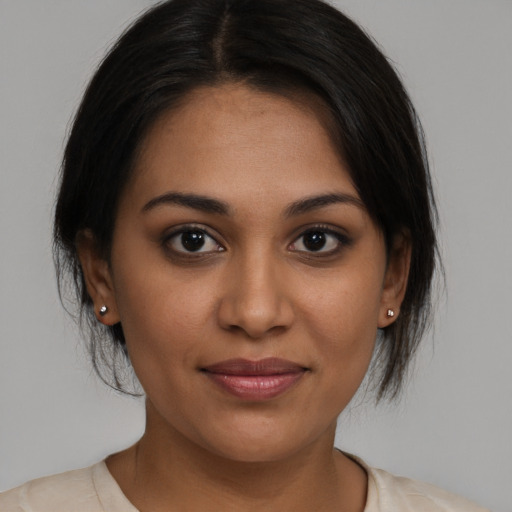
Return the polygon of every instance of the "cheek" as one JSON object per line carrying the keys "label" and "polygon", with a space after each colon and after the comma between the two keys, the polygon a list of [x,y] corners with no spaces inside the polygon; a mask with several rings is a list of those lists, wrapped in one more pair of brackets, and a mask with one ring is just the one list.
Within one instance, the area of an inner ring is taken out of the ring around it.
{"label": "cheek", "polygon": [[318,287],[302,297],[300,314],[303,319],[303,326],[309,338],[314,341],[315,362],[327,389],[324,405],[343,409],[359,386],[366,372],[372,356],[376,338],[380,307],[382,268],[367,266],[365,271],[352,271],[341,272],[324,282],[323,287]]}
{"label": "cheek", "polygon": [[337,417],[347,406],[360,386],[368,370],[374,349],[377,332],[377,300],[373,296],[366,301],[350,293],[332,296],[330,300],[325,300],[324,304],[319,308],[317,319],[314,323],[316,331],[311,335],[316,341],[316,364],[318,376],[322,383],[321,387],[324,391],[318,398],[317,407],[322,411],[331,411],[333,418]]}
{"label": "cheek", "polygon": [[369,268],[368,272],[353,272],[349,270],[326,279],[324,285],[310,290],[302,295],[301,302],[301,315],[313,331],[330,346],[334,349],[339,349],[355,350],[368,339],[373,341],[376,335],[380,309],[381,293],[381,274]]}
{"label": "cheek", "polygon": [[207,341],[206,332],[212,323],[215,306],[215,298],[212,293],[213,285],[201,279],[193,279],[184,272],[171,268],[167,265],[138,265],[126,258],[116,269],[115,284],[117,305],[130,357],[137,374],[141,371],[149,375],[159,367],[172,368],[177,369],[181,366],[189,366],[194,356]]}

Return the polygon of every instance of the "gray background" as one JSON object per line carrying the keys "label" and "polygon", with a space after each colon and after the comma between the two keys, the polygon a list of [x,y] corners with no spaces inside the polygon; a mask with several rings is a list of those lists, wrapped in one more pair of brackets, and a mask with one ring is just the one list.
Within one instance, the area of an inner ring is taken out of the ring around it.
{"label": "gray background", "polygon": [[[401,73],[421,114],[427,134],[442,218],[442,242],[447,274],[447,294],[441,299],[434,341],[427,339],[416,365],[416,375],[399,405],[377,407],[359,402],[340,421],[338,446],[364,457],[370,464],[433,483],[473,499],[498,512],[512,511],[510,484],[512,480],[512,381],[510,367],[512,356],[512,243],[511,210],[512,170],[510,152],[512,137],[512,2],[508,0],[339,0],[336,4],[361,23],[380,42]],[[118,396],[103,387],[92,374],[74,325],[63,312],[57,296],[50,250],[50,224],[57,169],[69,120],[93,68],[121,29],[151,2],[140,0],[97,0],[85,2],[66,0],[0,0],[0,228],[1,232],[0,299],[0,490],[32,478],[90,464],[136,440],[143,428],[142,402]]]}

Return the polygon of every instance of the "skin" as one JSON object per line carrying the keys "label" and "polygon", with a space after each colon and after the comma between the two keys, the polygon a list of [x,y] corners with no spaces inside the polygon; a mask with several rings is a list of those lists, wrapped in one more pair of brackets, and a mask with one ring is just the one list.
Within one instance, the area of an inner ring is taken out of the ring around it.
{"label": "skin", "polygon": [[[147,428],[137,445],[108,459],[108,467],[131,502],[141,511],[180,510],[312,510],[363,511],[366,497],[367,474],[356,462],[333,449],[337,415],[348,405],[368,369],[378,327],[384,327],[396,319],[387,317],[389,307],[397,312],[404,295],[409,262],[409,246],[398,238],[388,260],[382,234],[368,215],[312,101],[297,101],[229,83],[216,88],[201,88],[192,92],[182,106],[161,116],[146,136],[133,176],[121,198],[114,233],[110,264],[99,257],[91,233],[82,233],[79,251],[88,289],[97,310],[105,303],[110,311],[98,320],[111,325],[121,320],[134,369],[146,393]],[[217,387],[200,368],[232,358],[257,360],[268,357],[282,357],[308,369],[295,385],[277,397],[259,402],[240,399]],[[157,198],[169,193],[194,194],[221,201],[229,212],[219,214]],[[175,230],[189,225],[208,233],[202,251],[188,254]],[[290,205],[305,199],[335,193],[350,199],[299,212],[290,212]],[[326,245],[319,251],[308,250],[303,234],[310,228],[325,233]]]}

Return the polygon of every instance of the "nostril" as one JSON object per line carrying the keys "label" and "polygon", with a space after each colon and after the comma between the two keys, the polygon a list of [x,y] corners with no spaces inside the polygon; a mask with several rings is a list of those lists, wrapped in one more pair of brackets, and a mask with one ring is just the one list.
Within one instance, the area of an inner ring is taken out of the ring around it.
{"label": "nostril", "polygon": [[224,327],[225,329],[234,334],[242,335],[245,337],[252,339],[259,339],[263,337],[271,337],[278,336],[286,331],[287,327],[278,325],[267,328],[256,329],[255,327],[249,328],[245,328],[239,325],[232,324]]}
{"label": "nostril", "polygon": [[274,279],[272,274],[267,272],[259,279],[254,278],[254,268],[250,280],[245,273],[240,280],[233,281],[224,289],[218,304],[218,322],[222,328],[233,333],[242,333],[247,337],[253,339],[278,335],[286,331],[292,323],[294,316],[290,298],[279,285],[278,280]]}

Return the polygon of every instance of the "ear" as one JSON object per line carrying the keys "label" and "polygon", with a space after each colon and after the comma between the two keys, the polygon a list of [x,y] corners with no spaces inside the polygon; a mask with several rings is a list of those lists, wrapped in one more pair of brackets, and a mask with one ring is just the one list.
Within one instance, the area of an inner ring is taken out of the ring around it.
{"label": "ear", "polygon": [[[78,233],[76,244],[78,256],[80,261],[85,281],[87,291],[93,302],[95,313],[98,321],[106,325],[114,325],[120,321],[115,296],[115,292],[110,267],[105,258],[101,256],[98,250],[95,237],[90,230],[85,230]],[[107,308],[105,313],[100,314],[100,310],[104,305]]]}
{"label": "ear", "polygon": [[395,321],[399,314],[401,305],[406,292],[411,260],[411,241],[408,233],[403,232],[396,235],[393,240],[393,244],[390,249],[389,254],[381,298],[378,327],[382,328],[386,327]]}

